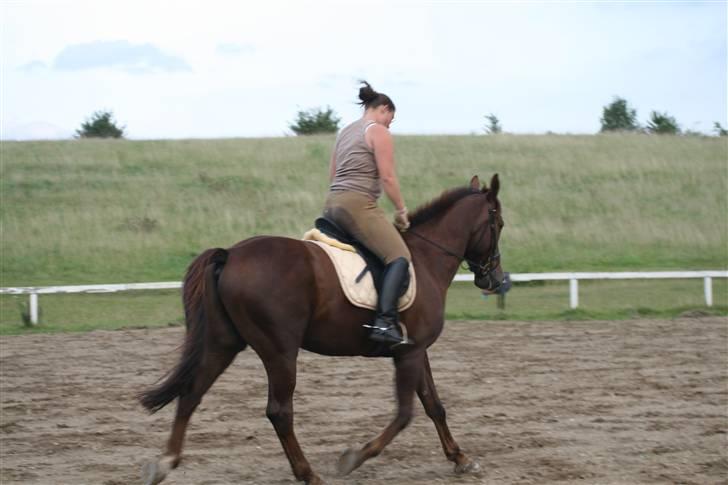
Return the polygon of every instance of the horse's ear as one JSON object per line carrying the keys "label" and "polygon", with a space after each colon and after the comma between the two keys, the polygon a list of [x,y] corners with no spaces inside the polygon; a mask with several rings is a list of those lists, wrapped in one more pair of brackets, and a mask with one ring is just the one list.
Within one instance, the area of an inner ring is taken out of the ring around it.
{"label": "horse's ear", "polygon": [[497,172],[492,178],[490,184],[490,188],[487,193],[487,199],[492,202],[496,200],[498,194],[499,188],[499,178]]}
{"label": "horse's ear", "polygon": [[470,184],[470,188],[474,190],[480,190],[480,183],[479,179],[477,175],[474,175],[471,179]]}

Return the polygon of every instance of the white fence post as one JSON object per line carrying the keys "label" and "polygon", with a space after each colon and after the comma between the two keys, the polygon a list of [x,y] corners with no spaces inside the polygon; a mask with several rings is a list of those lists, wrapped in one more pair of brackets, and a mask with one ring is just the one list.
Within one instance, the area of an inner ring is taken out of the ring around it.
{"label": "white fence post", "polygon": [[569,280],[570,284],[569,283],[570,293],[570,308],[575,310],[578,306],[578,279],[573,278]]}
{"label": "white fence post", "polygon": [[30,321],[32,325],[38,324],[38,293],[30,293],[29,306],[29,311]]}
{"label": "white fence post", "polygon": [[704,290],[706,305],[709,307],[713,305],[712,282],[712,277],[704,277]]}

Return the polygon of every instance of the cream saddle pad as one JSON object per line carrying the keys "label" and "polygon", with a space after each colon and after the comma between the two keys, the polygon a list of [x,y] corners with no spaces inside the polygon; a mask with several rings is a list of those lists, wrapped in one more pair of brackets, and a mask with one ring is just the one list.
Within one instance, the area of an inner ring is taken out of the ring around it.
{"label": "cream saddle pad", "polygon": [[[352,246],[343,243],[327,236],[316,229],[312,229],[304,235],[303,240],[317,245],[323,249],[331,260],[336,270],[343,291],[350,302],[355,306],[375,310],[378,297],[371,274],[368,270],[357,284],[356,278],[361,274],[365,267],[365,261],[355,250]],[[416,292],[416,280],[413,265],[410,263],[410,282],[407,291],[400,299],[398,305],[399,311],[404,311],[414,303]]]}

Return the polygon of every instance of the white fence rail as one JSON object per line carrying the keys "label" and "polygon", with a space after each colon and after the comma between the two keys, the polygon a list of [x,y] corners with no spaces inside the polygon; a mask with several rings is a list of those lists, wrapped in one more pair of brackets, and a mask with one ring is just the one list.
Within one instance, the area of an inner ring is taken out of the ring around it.
{"label": "white fence rail", "polygon": [[10,287],[0,288],[0,294],[9,294],[14,295],[29,294],[29,317],[31,324],[36,325],[39,319],[38,302],[38,294],[45,294],[68,293],[109,293],[132,290],[149,290],[172,289],[178,289],[182,287],[182,282],[155,282],[151,283],[113,284],[87,285],[58,286],[38,287]]}
{"label": "white fence rail", "polygon": [[[728,278],[728,271],[666,271],[662,272],[585,272],[563,273],[531,273],[511,274],[511,281],[516,282],[569,280],[570,308],[574,309],[578,307],[578,280],[612,280],[635,279],[693,279],[702,278],[704,282],[704,293],[706,306],[713,306],[712,278]],[[457,274],[453,281],[473,281],[473,274]]]}
{"label": "white fence rail", "polygon": [[[511,274],[511,281],[516,282],[569,280],[569,301],[571,309],[578,308],[578,280],[585,280],[658,279],[703,279],[705,302],[707,306],[713,306],[712,278],[728,278],[728,271],[665,271],[663,272],[615,272],[529,273]],[[29,295],[29,316],[32,324],[38,324],[38,295],[43,294],[66,293],[105,293],[134,290],[178,289],[182,287],[182,282],[157,282],[151,283],[88,285],[41,287],[14,287],[0,288],[0,294]],[[457,274],[453,281],[458,282],[464,282],[473,281],[473,274]]]}

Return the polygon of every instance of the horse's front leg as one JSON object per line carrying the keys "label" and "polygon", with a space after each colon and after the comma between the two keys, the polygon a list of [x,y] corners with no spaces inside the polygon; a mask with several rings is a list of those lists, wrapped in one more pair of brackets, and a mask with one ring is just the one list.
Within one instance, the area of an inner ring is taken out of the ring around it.
{"label": "horse's front leg", "polygon": [[417,393],[425,409],[426,413],[431,419],[435,425],[445,454],[448,459],[455,463],[455,472],[459,474],[468,473],[476,473],[480,471],[480,465],[470,459],[463,453],[451,434],[446,421],[446,411],[440,400],[436,390],[427,354],[425,352],[422,378],[417,389]]}
{"label": "horse's front leg", "polygon": [[396,416],[379,436],[359,450],[348,450],[340,457],[337,468],[340,475],[346,475],[360,466],[367,460],[376,456],[393,440],[395,436],[407,426],[411,420],[413,411],[413,401],[416,388],[421,379],[423,363],[421,352],[413,352],[394,358],[396,370],[395,372],[396,392],[398,406]]}

